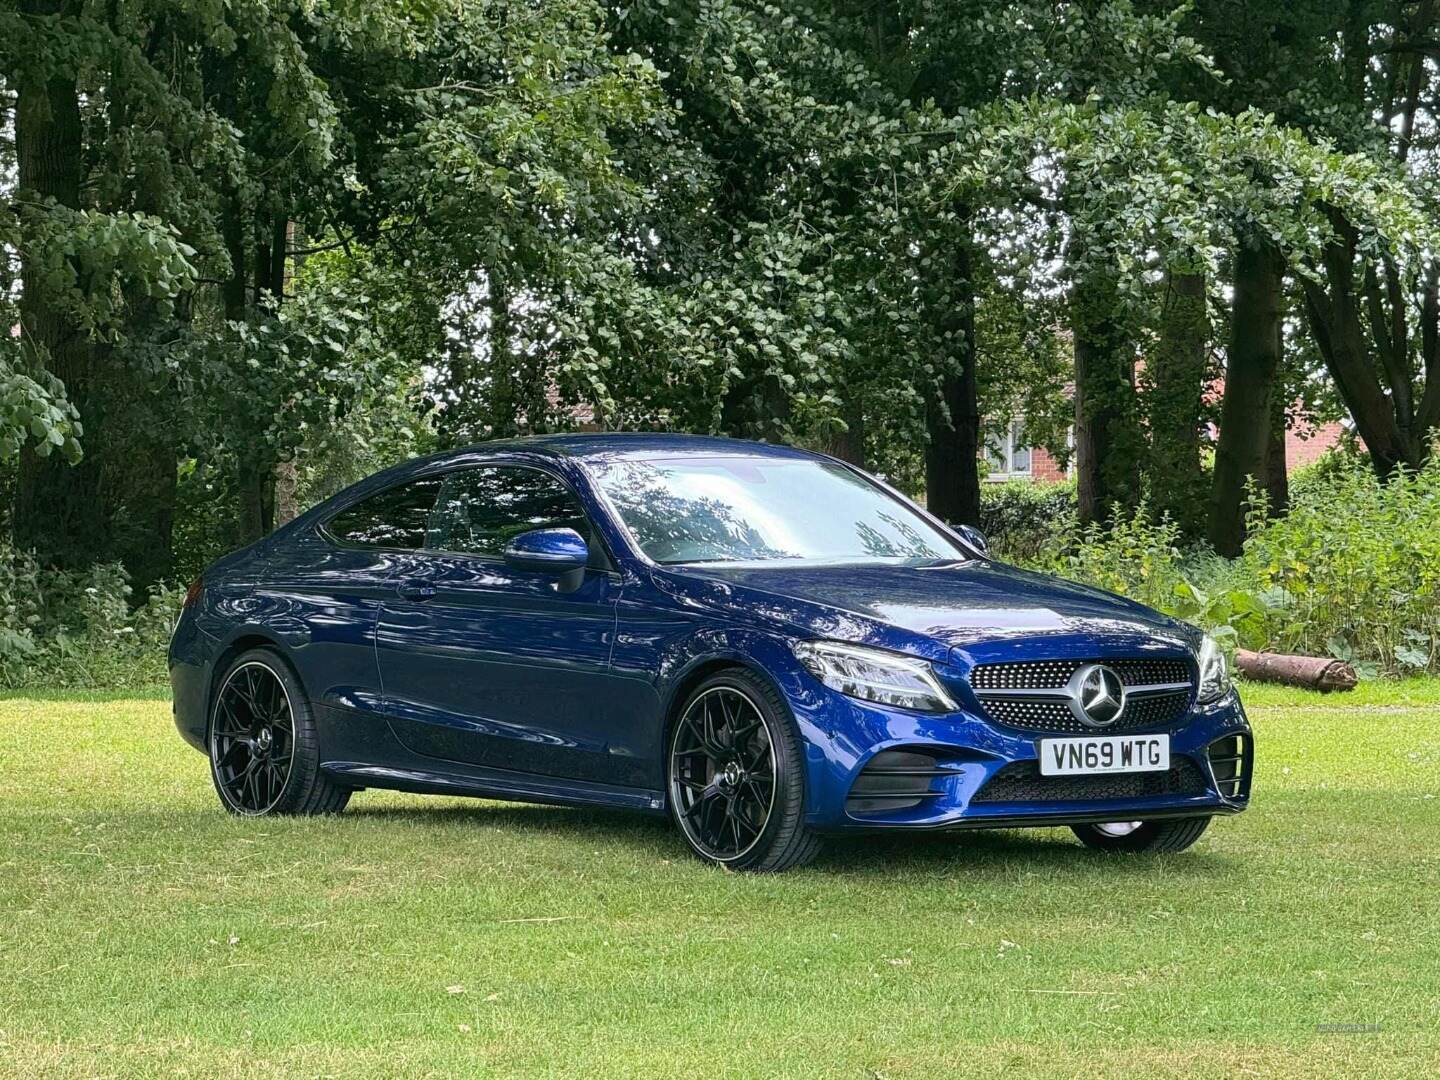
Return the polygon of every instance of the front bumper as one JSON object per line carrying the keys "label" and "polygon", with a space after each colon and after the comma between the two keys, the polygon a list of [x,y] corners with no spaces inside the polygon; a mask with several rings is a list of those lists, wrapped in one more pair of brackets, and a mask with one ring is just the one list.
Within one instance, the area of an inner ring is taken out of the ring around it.
{"label": "front bumper", "polygon": [[[791,701],[809,743],[807,823],[819,831],[1022,827],[1233,814],[1249,805],[1254,740],[1240,700],[1233,692],[1213,704],[1196,706],[1173,724],[1125,733],[1170,735],[1171,773],[1108,774],[1092,783],[1037,777],[1037,741],[1046,735],[1006,728],[968,710],[936,716],[886,708],[825,691]],[[864,799],[885,784],[876,784],[877,771],[920,793],[916,798]]]}

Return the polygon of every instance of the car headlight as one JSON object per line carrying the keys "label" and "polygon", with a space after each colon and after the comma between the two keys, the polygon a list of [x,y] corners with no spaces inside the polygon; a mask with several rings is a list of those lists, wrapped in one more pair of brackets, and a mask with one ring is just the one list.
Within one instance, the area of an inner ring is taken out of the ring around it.
{"label": "car headlight", "polygon": [[1199,681],[1198,702],[1208,703],[1219,699],[1231,690],[1231,682],[1225,655],[1216,641],[1210,635],[1205,635],[1198,655]]}
{"label": "car headlight", "polygon": [[940,683],[929,662],[899,654],[842,643],[818,641],[795,644],[794,653],[801,664],[826,686],[844,695],[892,706],[930,712],[953,711],[959,708]]}

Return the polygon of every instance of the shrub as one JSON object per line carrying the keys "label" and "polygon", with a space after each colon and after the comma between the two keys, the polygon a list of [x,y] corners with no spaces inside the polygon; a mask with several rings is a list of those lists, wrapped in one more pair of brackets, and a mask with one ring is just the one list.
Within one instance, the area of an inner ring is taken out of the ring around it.
{"label": "shrub", "polygon": [[1274,621],[1271,644],[1279,650],[1336,656],[1397,673],[1440,670],[1440,459],[1417,474],[1403,474],[1384,483],[1361,461],[1340,459],[1311,481],[1286,516],[1256,529],[1241,560],[1246,576],[1277,596],[1281,616]]}
{"label": "shrub", "polygon": [[1043,484],[1023,481],[986,484],[982,490],[980,526],[997,558],[1025,565],[1044,559],[1047,547],[1057,532],[1067,535],[1074,531],[1076,517],[1076,496],[1074,484]]}
{"label": "shrub", "polygon": [[139,607],[131,608],[129,586],[119,565],[101,565],[84,572],[55,571],[41,567],[31,555],[0,542],[0,688],[140,688],[163,683],[166,678],[166,645],[183,594],[170,588],[155,589]]}
{"label": "shrub", "polygon": [[1028,540],[1009,540],[1005,552],[1022,551],[1018,563],[1117,592],[1208,629],[1227,646],[1333,656],[1354,662],[1362,674],[1440,672],[1440,458],[1422,471],[1380,481],[1360,457],[1339,454],[1329,456],[1292,489],[1292,506],[1287,516],[1267,521],[1262,499],[1256,497],[1243,557],[1228,561],[1205,549],[1181,549],[1177,527],[1143,507],[1104,526],[1078,527],[1072,517],[1035,520]]}
{"label": "shrub", "polygon": [[1181,553],[1178,548],[1179,528],[1167,518],[1156,520],[1144,503],[1130,516],[1116,515],[1107,526],[1093,524],[1083,528],[1072,528],[1068,535],[1053,522],[1043,528],[1049,539],[1042,542],[1041,558],[1035,561],[1043,568],[1066,577],[1125,595],[1151,606],[1167,608],[1173,603],[1181,576]]}

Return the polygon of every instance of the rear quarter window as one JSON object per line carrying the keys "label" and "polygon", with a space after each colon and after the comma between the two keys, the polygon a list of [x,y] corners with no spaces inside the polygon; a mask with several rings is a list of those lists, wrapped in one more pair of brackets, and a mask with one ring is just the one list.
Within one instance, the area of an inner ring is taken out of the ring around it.
{"label": "rear quarter window", "polygon": [[429,517],[442,483],[442,477],[424,478],[383,490],[337,513],[323,524],[324,531],[339,543],[358,547],[417,549],[424,547]]}

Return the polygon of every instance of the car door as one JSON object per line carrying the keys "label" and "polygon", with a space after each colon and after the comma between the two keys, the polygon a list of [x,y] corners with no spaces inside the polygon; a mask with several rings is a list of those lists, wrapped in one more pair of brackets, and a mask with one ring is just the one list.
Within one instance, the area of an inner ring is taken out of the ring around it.
{"label": "car door", "polygon": [[[635,741],[621,737],[626,718],[615,716],[607,691],[620,584],[577,496],[555,473],[529,465],[493,463],[448,472],[433,511],[426,546],[400,566],[391,595],[384,600],[377,629],[377,655],[389,713],[397,736],[415,752],[436,758],[543,775],[631,785],[643,774],[642,765],[624,752]],[[592,548],[591,566],[577,580],[507,566],[502,553],[510,539],[533,528],[574,527]]]}
{"label": "car door", "polygon": [[430,514],[442,482],[438,476],[392,485],[348,505],[316,525],[308,527],[278,545],[254,598],[256,611],[250,618],[270,631],[286,646],[321,720],[337,733],[331,748],[351,744],[351,735],[364,743],[366,720],[388,740],[374,647],[374,632],[382,600],[389,595],[396,569],[406,550],[423,547]]}

